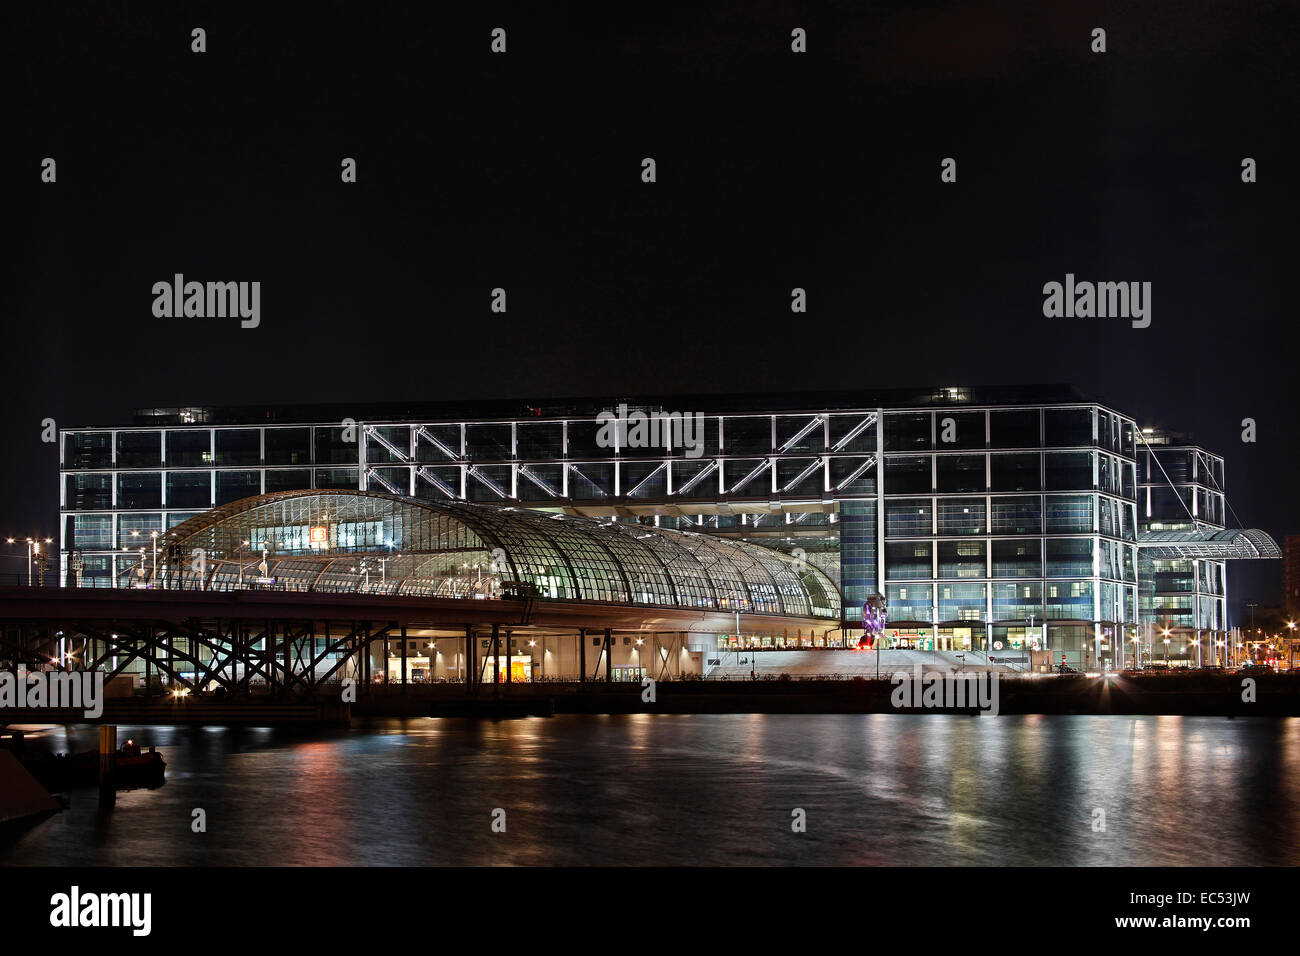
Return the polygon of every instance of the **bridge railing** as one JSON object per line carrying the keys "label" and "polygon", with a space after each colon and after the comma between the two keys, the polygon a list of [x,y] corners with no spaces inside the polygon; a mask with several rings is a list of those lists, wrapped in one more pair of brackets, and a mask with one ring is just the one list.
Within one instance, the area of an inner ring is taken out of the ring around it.
{"label": "bridge railing", "polygon": [[[27,572],[23,572],[0,572],[0,587],[23,587],[28,586]],[[57,573],[46,572],[44,584],[34,573],[31,582],[31,587],[56,588],[60,587]]]}

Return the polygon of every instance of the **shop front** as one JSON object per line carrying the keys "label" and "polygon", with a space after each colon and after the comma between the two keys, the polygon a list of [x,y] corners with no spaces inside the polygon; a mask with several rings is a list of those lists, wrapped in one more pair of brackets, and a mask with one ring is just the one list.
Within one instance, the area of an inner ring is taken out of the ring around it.
{"label": "shop front", "polygon": [[[431,678],[431,657],[411,654],[406,658],[407,674],[407,680],[411,683],[421,683],[428,682]],[[388,678],[390,683],[400,683],[402,679],[402,659],[399,654],[395,656],[390,654],[388,661]]]}
{"label": "shop front", "polygon": [[496,658],[496,667],[494,671],[492,657],[484,657],[482,661],[483,667],[481,679],[485,683],[492,683],[494,672],[497,676],[497,682],[504,683],[507,678],[507,669],[509,669],[510,681],[514,683],[525,683],[532,682],[535,669],[538,666],[530,655],[514,655],[509,658],[503,655]]}
{"label": "shop front", "polygon": [[934,640],[934,628],[927,625],[914,625],[901,623],[897,626],[887,626],[884,633],[884,648],[889,649],[912,650],[932,650]]}
{"label": "shop front", "polygon": [[952,651],[961,652],[981,649],[983,642],[983,628],[966,625],[961,626],[943,627],[938,628],[934,649],[941,651]]}

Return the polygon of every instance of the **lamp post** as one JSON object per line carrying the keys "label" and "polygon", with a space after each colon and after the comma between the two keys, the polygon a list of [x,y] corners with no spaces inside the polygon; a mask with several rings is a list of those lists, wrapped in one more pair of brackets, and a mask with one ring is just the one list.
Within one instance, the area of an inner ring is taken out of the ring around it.
{"label": "lamp post", "polygon": [[237,587],[242,590],[243,586],[242,571],[243,566],[242,561],[242,557],[243,549],[251,543],[247,540],[242,540],[237,550],[238,565],[237,578]]}
{"label": "lamp post", "polygon": [[151,584],[156,584],[157,562],[157,545],[158,531],[150,531],[152,542],[152,567],[150,579]]}
{"label": "lamp post", "polygon": [[[27,551],[28,577],[28,586],[33,586],[33,561],[40,553],[41,540],[35,538],[29,537],[25,539]],[[8,537],[6,542],[11,545],[16,543],[16,539],[12,537]],[[43,539],[44,543],[48,544],[52,542],[52,538],[47,538]]]}

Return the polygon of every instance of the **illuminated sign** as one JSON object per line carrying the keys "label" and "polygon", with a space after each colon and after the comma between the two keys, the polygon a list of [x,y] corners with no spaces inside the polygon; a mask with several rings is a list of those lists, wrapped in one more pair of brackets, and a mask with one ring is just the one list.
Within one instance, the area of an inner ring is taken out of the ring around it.
{"label": "illuminated sign", "polygon": [[314,544],[317,543],[326,543],[328,540],[328,529],[325,527],[311,527],[309,530],[309,541]]}

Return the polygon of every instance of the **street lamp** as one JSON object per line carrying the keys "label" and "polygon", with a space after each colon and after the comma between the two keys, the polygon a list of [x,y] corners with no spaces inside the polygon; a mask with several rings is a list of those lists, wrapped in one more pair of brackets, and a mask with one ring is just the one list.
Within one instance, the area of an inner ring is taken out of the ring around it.
{"label": "street lamp", "polygon": [[1163,642],[1165,646],[1165,663],[1168,667],[1169,659],[1169,648],[1170,640],[1169,636],[1170,632],[1168,628],[1162,629],[1163,638]]}
{"label": "street lamp", "polygon": [[[28,570],[28,587],[32,586],[33,582],[33,560],[39,556],[42,540],[29,537],[24,540],[27,548]],[[15,544],[17,539],[10,537],[6,539],[8,544]],[[42,541],[47,544],[52,543],[52,538],[47,537]]]}

